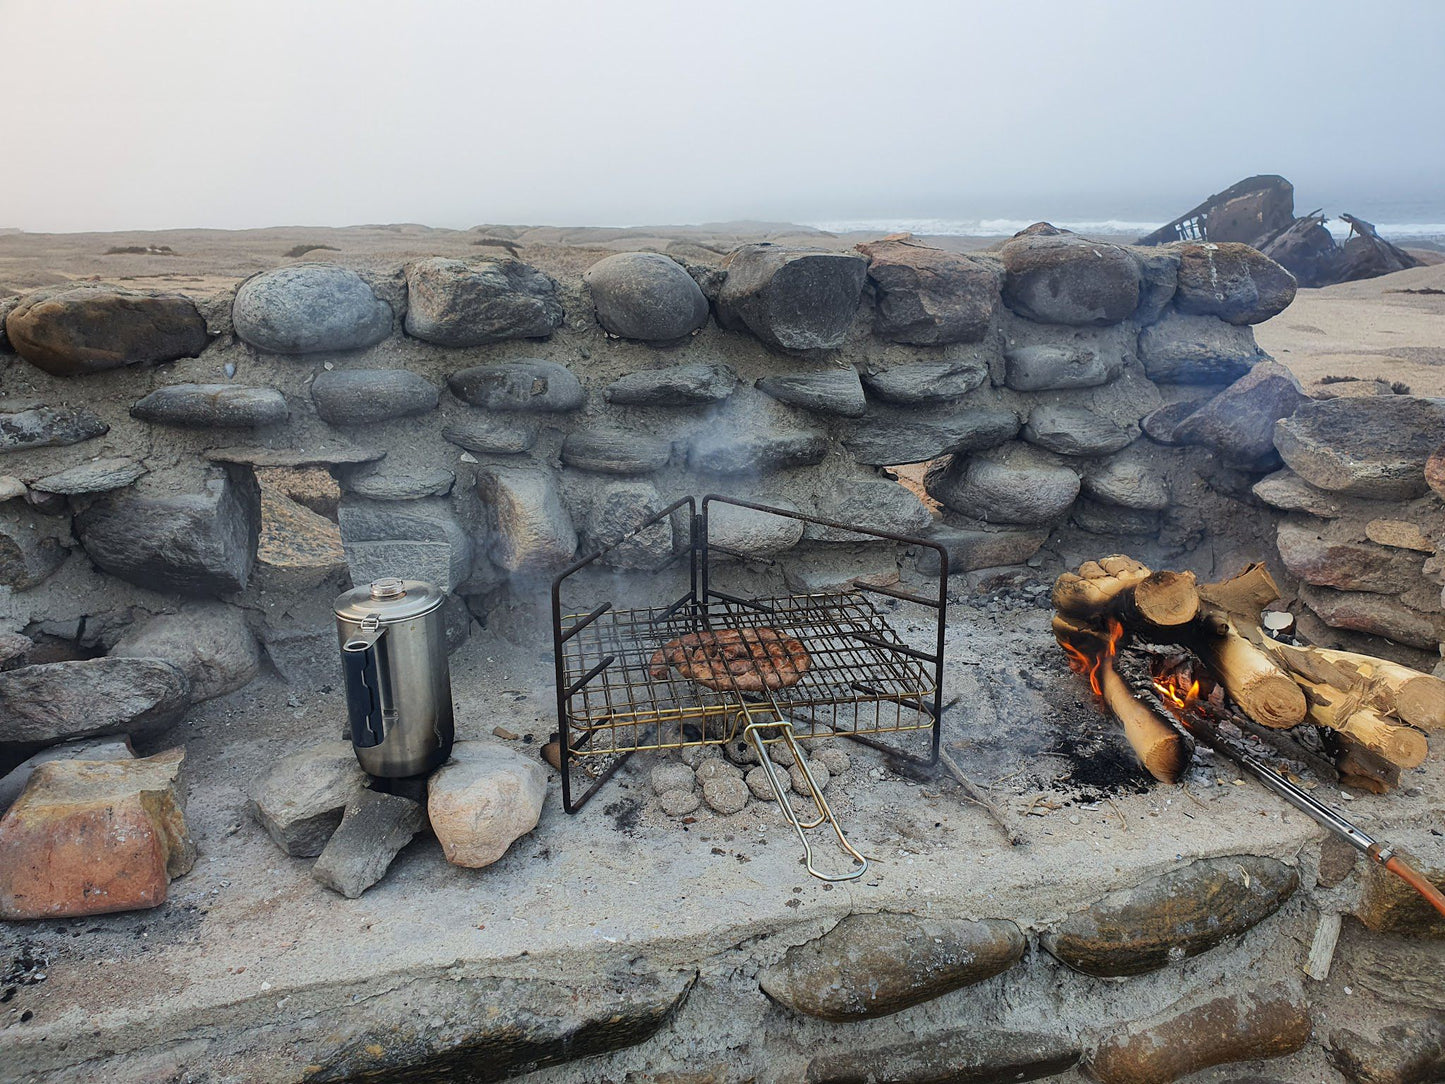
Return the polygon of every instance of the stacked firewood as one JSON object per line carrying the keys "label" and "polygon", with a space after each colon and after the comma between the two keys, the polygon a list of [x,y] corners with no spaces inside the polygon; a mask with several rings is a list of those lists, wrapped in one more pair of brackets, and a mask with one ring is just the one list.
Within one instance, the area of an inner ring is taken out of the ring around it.
{"label": "stacked firewood", "polygon": [[1398,783],[1400,769],[1418,766],[1429,752],[1425,731],[1445,730],[1445,681],[1385,659],[1288,642],[1265,633],[1265,628],[1288,627],[1288,614],[1274,608],[1281,595],[1265,567],[1256,563],[1228,581],[1200,585],[1190,572],[1153,571],[1127,556],[1111,556],[1060,576],[1053,587],[1054,632],[1075,669],[1088,675],[1095,690],[1118,720],[1145,768],[1163,782],[1177,782],[1187,768],[1192,748],[1183,734],[1134,694],[1116,670],[1115,657],[1121,642],[1154,645],[1169,645],[1205,666],[1201,684],[1181,689],[1169,677],[1155,687],[1185,712],[1194,701],[1203,708],[1210,697],[1265,728],[1283,732],[1309,723],[1323,731],[1319,747],[1332,758],[1341,782],[1381,794]]}

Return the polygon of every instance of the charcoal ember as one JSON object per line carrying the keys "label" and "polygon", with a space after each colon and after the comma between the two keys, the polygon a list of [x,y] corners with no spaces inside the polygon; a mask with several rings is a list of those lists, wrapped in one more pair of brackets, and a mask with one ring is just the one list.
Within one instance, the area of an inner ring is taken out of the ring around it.
{"label": "charcoal ember", "polygon": [[769,779],[766,769],[760,765],[748,771],[745,777],[746,784],[753,797],[765,801],[776,801],[776,796]]}
{"label": "charcoal ember", "polygon": [[814,758],[815,762],[827,769],[831,777],[839,776],[847,772],[851,767],[851,760],[846,752],[836,747],[830,746],[820,751]]}
{"label": "charcoal ember", "polygon": [[655,794],[661,795],[677,791],[692,792],[696,786],[696,778],[692,769],[679,761],[668,760],[655,765],[651,770],[649,778]]}
{"label": "charcoal ember", "polygon": [[678,789],[665,792],[658,796],[659,806],[668,817],[680,817],[685,816],[697,810],[701,804],[702,799],[695,791]]}
{"label": "charcoal ember", "polygon": [[[747,805],[749,790],[741,775],[716,774],[704,782],[702,791],[704,800],[711,809],[723,815],[728,815],[739,812]],[[721,763],[716,761],[709,763]]]}
{"label": "charcoal ember", "polygon": [[[789,771],[790,780],[793,791],[804,798],[812,795],[801,765],[795,763]],[[808,765],[808,770],[819,792],[825,790],[831,781],[831,774],[822,763],[815,761]]]}
{"label": "charcoal ember", "polygon": [[743,775],[742,769],[729,761],[716,757],[700,761],[696,769],[696,779],[705,784],[712,779],[727,778],[741,779]]}

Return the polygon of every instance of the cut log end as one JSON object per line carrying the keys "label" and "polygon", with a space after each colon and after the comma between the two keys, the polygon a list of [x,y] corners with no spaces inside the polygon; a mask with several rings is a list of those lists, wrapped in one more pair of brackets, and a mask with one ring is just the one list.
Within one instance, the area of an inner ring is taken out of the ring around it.
{"label": "cut log end", "polygon": [[1289,729],[1303,722],[1307,714],[1308,706],[1303,693],[1295,682],[1282,673],[1263,673],[1241,684],[1237,696],[1232,688],[1231,693],[1254,721],[1276,729]]}
{"label": "cut log end", "polygon": [[1198,616],[1200,601],[1194,575],[1188,572],[1165,571],[1153,573],[1133,587],[1132,599],[1134,608],[1143,621],[1161,628],[1173,628],[1191,623]]}

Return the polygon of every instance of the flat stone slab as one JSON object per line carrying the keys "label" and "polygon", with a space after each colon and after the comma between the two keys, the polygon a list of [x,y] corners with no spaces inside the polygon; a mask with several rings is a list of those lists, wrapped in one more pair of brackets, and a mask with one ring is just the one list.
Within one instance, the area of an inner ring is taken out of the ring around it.
{"label": "flat stone slab", "polygon": [[557,362],[531,359],[518,359],[474,366],[452,374],[446,382],[455,396],[472,405],[498,411],[567,412],[579,409],[585,401],[585,393],[577,377],[565,366]]}
{"label": "flat stone slab", "polygon": [[1254,856],[1230,856],[1200,861],[1106,897],[1064,921],[1041,937],[1042,947],[1074,969],[1100,978],[1139,974],[1165,967],[1172,959],[1192,957],[1246,931],[1275,912],[1298,889],[1298,872],[1276,860]]}
{"label": "flat stone slab", "polygon": [[262,468],[275,467],[303,467],[337,465],[371,462],[383,459],[387,453],[383,448],[340,441],[318,441],[306,446],[298,447],[231,446],[208,449],[203,453],[206,458],[214,462],[238,464]]}
{"label": "flat stone slab", "polygon": [[135,460],[125,457],[107,457],[78,465],[37,480],[31,484],[31,488],[42,492],[66,495],[77,495],[105,492],[126,487],[147,473],[146,467]]}
{"label": "flat stone slab", "polygon": [[659,406],[692,406],[720,402],[732,394],[738,383],[737,375],[729,366],[718,364],[692,363],[630,373],[616,380],[605,389],[604,397],[614,405]]}
{"label": "flat stone slab", "polygon": [[862,374],[862,383],[871,395],[886,402],[907,405],[948,402],[961,398],[985,383],[988,378],[987,366],[972,356],[934,361],[919,361]]}
{"label": "flat stone slab", "polygon": [[757,380],[756,387],[769,396],[792,406],[818,413],[847,417],[859,417],[866,411],[867,403],[857,371],[851,366],[844,368],[833,367],[820,371],[772,375]]}
{"label": "flat stone slab", "polygon": [[1275,445],[1287,465],[1310,484],[1329,491],[1376,500],[1407,500],[1424,495],[1428,490],[1425,474],[1426,461],[1436,448],[1445,429],[1445,401],[1407,396],[1377,396],[1355,399],[1307,402],[1275,427]]}
{"label": "flat stone slab", "polygon": [[425,816],[419,803],[409,798],[367,789],[354,796],[346,807],[340,823],[313,866],[312,875],[321,883],[348,898],[356,898],[382,878],[395,856],[424,826]]}
{"label": "flat stone slab", "polygon": [[1050,1078],[1066,1071],[1079,1060],[1079,1048],[1065,1037],[969,1027],[959,1034],[880,1047],[849,1047],[816,1055],[808,1064],[805,1084],[863,1084],[884,1079],[892,1084],[1007,1084]]}
{"label": "flat stone slab", "polygon": [[97,658],[34,664],[0,672],[0,752],[56,744],[64,741],[109,734],[127,734],[137,737],[151,737],[164,732],[181,717],[190,702],[190,682],[177,666],[158,658]]}
{"label": "flat stone slab", "polygon": [[130,409],[131,416],[151,423],[190,428],[253,428],[282,423],[289,417],[289,411],[284,396],[274,388],[242,385],[189,383],[162,387],[138,400]]}
{"label": "flat stone slab", "polygon": [[0,452],[21,451],[36,448],[74,445],[109,432],[109,425],[92,412],[83,408],[36,406],[15,412],[0,413]]}
{"label": "flat stone slab", "polygon": [[769,997],[793,1011],[822,1019],[843,1022],[888,1015],[1003,972],[1021,958],[1027,942],[1014,922],[995,920],[974,921],[930,920],[912,915],[879,914],[851,915],[820,938],[789,950],[782,960],[759,976],[759,985]]}

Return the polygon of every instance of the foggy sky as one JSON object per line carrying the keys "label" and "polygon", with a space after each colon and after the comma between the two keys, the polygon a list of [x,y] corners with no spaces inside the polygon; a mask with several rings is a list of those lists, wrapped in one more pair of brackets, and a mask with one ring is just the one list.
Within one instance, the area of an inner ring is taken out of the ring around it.
{"label": "foggy sky", "polygon": [[188,0],[1,0],[0,225],[40,231],[414,222],[461,228],[484,222],[578,224],[1071,214],[1124,217],[1141,209],[1165,218],[1249,173],[1280,172],[1295,182],[1299,210],[1367,194],[1406,198],[1440,192],[1445,165],[1439,90],[1445,70],[1445,3],[1341,0],[1163,3],[727,0],[661,2]]}

